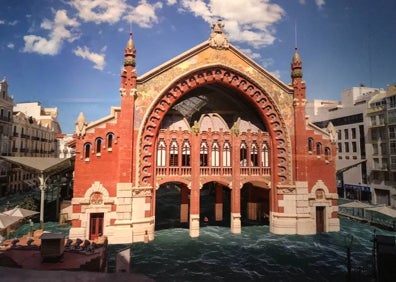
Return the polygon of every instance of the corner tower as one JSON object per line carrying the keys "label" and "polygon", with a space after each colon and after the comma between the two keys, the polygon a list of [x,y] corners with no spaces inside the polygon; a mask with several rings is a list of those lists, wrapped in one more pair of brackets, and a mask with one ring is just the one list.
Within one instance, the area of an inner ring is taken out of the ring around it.
{"label": "corner tower", "polygon": [[302,79],[303,75],[302,68],[302,62],[299,53],[296,47],[292,60],[291,65],[291,73],[292,85],[294,92],[293,98],[294,114],[294,131],[295,136],[294,141],[295,145],[294,147],[295,159],[296,163],[294,167],[294,175],[296,181],[307,181],[307,165],[306,154],[307,150],[306,141],[306,122],[305,115],[306,93],[306,87],[305,83]]}
{"label": "corner tower", "polygon": [[132,35],[130,32],[130,36],[124,51],[124,55],[123,68],[121,74],[120,90],[121,100],[121,112],[119,124],[119,139],[120,153],[121,151],[119,162],[119,181],[122,183],[132,183],[132,161],[135,156],[133,156],[134,137],[133,130],[135,110],[135,100],[137,96],[136,81],[137,75],[135,65],[136,51]]}

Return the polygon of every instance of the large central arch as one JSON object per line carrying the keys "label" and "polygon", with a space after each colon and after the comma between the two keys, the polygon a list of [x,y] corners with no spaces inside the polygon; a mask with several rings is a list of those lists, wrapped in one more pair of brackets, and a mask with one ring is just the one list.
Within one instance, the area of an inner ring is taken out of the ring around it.
{"label": "large central arch", "polygon": [[287,128],[279,110],[276,104],[269,94],[256,83],[244,75],[239,72],[224,66],[212,66],[199,69],[197,69],[180,78],[163,91],[148,110],[143,123],[139,146],[141,154],[139,159],[138,170],[138,183],[139,187],[153,187],[154,182],[155,144],[160,125],[165,115],[180,98],[190,91],[198,87],[215,83],[225,85],[236,90],[255,106],[271,137],[273,146],[272,171],[273,171],[271,181],[274,184],[291,184],[292,179],[291,148],[291,144]]}

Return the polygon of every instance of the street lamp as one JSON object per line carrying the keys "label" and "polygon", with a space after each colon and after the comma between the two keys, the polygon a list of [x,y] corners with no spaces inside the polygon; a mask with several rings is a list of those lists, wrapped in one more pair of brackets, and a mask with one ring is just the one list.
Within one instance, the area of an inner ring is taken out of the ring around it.
{"label": "street lamp", "polygon": [[30,236],[33,237],[33,226],[34,224],[32,220],[30,218],[29,220],[30,232]]}
{"label": "street lamp", "polygon": [[344,238],[344,243],[346,248],[347,254],[347,270],[348,272],[347,281],[351,281],[351,248],[353,241],[353,235],[349,234],[346,234]]}

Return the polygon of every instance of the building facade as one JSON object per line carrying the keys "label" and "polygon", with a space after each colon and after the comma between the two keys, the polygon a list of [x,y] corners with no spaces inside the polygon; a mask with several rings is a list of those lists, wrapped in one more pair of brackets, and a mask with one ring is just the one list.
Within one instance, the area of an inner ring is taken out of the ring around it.
{"label": "building facade", "polygon": [[370,148],[367,145],[366,137],[368,136],[370,125],[367,119],[367,115],[368,111],[367,106],[370,100],[379,94],[383,93],[382,89],[367,87],[363,85],[344,90],[341,94],[341,101],[318,100],[308,101],[306,109],[309,116],[309,120],[321,128],[325,128],[330,121],[337,130],[337,147],[338,152],[336,162],[339,195],[344,198],[367,201],[371,201],[373,196],[370,187],[370,175],[371,171],[370,160],[372,156]]}
{"label": "building facade", "polygon": [[112,107],[109,115],[99,120],[88,123],[82,112],[76,121],[75,142],[76,154],[70,238],[88,238],[93,239],[102,234],[108,237],[110,243],[129,243],[154,239],[158,190],[171,186],[178,188],[180,221],[189,225],[190,236],[197,237],[202,219],[200,197],[203,190],[210,184],[216,197],[213,206],[214,222],[222,222],[227,216],[231,233],[241,233],[244,219],[255,221],[267,216],[271,232],[279,234],[314,234],[318,232],[339,231],[339,225],[335,173],[336,137],[332,125],[324,130],[307,122],[305,108],[306,96],[305,83],[302,79],[302,62],[296,49],[291,64],[291,84],[287,85],[276,78],[228,42],[223,30],[223,25],[219,22],[212,25],[212,32],[208,40],[139,77],[135,70],[136,49],[131,35],[126,45],[120,87],[121,107]]}
{"label": "building facade", "polygon": [[[57,137],[61,132],[60,126],[57,120],[57,108],[43,108],[39,102],[29,102],[27,103],[17,103],[14,107],[12,127],[12,143],[11,156],[16,157],[58,157],[58,148]],[[29,171],[25,171],[22,167],[13,167],[8,173],[9,177],[8,182],[8,193],[12,193],[21,192],[38,186],[38,182],[35,175]]]}
{"label": "building facade", "polygon": [[373,202],[377,204],[382,204],[396,208],[396,83],[387,87],[386,91],[373,97],[368,104],[367,122],[369,125],[369,129],[367,137],[367,147],[372,157],[367,161],[370,168],[369,177],[369,181],[373,194]]}
{"label": "building facade", "polygon": [[[10,96],[8,90],[8,84],[6,78],[3,78],[0,82],[0,154],[3,156],[10,156],[11,154],[12,125],[13,119],[12,120],[13,106],[13,97]],[[10,169],[10,164],[3,160],[0,160],[0,197],[5,196],[7,192],[8,188],[8,173]]]}

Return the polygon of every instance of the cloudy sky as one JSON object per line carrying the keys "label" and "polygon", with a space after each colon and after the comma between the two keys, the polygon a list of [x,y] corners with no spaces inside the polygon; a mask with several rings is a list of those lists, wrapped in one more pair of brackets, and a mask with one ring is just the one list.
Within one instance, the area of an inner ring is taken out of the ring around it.
{"label": "cloudy sky", "polygon": [[389,84],[396,83],[396,19],[394,15],[396,1],[390,0],[180,0],[2,0],[0,12],[0,78],[6,77],[15,102],[38,101],[45,107],[58,107],[59,119],[63,132],[73,134],[75,121],[80,111],[84,113],[88,121],[94,121],[109,114],[111,106],[119,106],[119,76],[122,64],[124,47],[132,30],[137,51],[137,72],[141,75],[181,53],[208,39],[212,22],[222,19],[230,42],[284,82],[290,83],[290,63],[296,44],[303,61],[304,78],[307,84],[308,99],[340,99],[341,90],[362,84],[368,86],[384,88]]}

